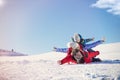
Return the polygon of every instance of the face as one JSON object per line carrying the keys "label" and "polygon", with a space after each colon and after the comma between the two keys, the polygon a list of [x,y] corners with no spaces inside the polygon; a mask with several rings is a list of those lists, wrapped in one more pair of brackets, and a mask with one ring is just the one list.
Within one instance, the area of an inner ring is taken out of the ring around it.
{"label": "face", "polygon": [[78,51],[75,56],[77,59],[81,59],[83,57],[80,51]]}
{"label": "face", "polygon": [[75,42],[79,43],[80,41],[80,39]]}

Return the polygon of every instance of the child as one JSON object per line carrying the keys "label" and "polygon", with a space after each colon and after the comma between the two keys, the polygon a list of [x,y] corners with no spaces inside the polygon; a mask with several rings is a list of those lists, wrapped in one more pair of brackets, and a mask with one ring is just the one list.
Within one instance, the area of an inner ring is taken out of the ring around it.
{"label": "child", "polygon": [[[80,34],[74,34],[74,38],[72,38],[73,43],[74,42],[76,42],[81,45],[82,45],[84,51],[85,50],[89,52],[94,52],[94,50],[90,49],[97,46],[98,45],[104,43],[102,42],[106,42],[105,41],[104,37],[102,40],[99,40],[90,44],[86,44],[87,42],[92,41],[95,39],[93,38],[85,39],[84,40]],[[67,53],[68,49],[69,48],[58,48],[54,47],[54,51],[58,52],[62,52]]]}

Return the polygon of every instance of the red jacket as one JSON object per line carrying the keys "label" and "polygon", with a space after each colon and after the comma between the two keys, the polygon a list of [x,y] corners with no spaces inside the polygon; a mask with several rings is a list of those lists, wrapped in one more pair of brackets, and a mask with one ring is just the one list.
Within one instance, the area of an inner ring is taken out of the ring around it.
{"label": "red jacket", "polygon": [[[98,55],[99,55],[99,51],[92,52],[88,52],[84,51],[83,50],[82,46],[80,44],[80,49],[81,49],[84,57],[83,60],[84,58],[84,63],[91,63],[92,62],[92,58]],[[69,48],[67,54],[67,56],[61,60],[61,64],[68,63],[70,63],[71,62],[76,64],[77,63],[75,59],[74,60],[71,54],[72,50],[72,48]]]}
{"label": "red jacket", "polygon": [[71,54],[72,50],[72,48],[69,48],[67,54],[67,56],[61,60],[61,64],[73,62],[71,63],[77,63],[73,58]]}
{"label": "red jacket", "polygon": [[84,52],[87,53],[88,56],[84,57],[85,64],[86,63],[91,63],[92,62],[92,58],[97,56],[98,54],[99,56],[99,51],[96,51],[92,52]]}
{"label": "red jacket", "polygon": [[84,58],[84,62],[87,63],[91,63],[92,62],[92,58],[97,56],[98,54],[99,56],[99,51],[90,52],[84,51],[82,45],[79,45],[81,50],[82,50],[82,51]]}

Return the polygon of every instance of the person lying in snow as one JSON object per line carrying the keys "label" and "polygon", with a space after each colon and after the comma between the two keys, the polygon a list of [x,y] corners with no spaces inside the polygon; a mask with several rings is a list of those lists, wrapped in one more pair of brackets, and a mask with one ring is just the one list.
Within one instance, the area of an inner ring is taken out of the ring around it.
{"label": "person lying in snow", "polygon": [[[84,50],[86,50],[90,52],[91,52],[95,51],[91,49],[91,48],[95,47],[100,44],[102,44],[105,40],[105,38],[104,38],[101,40],[99,40],[90,44],[86,44],[86,43],[94,40],[94,38],[83,39],[81,35],[77,33],[75,33],[74,35],[74,39],[72,36],[72,40],[73,42],[77,42],[77,43],[82,45]],[[62,52],[67,53],[68,49],[69,48],[60,48],[54,47],[54,51],[58,52]]]}
{"label": "person lying in snow", "polygon": [[[71,62],[76,64],[87,63],[91,63],[92,62],[92,58],[98,55],[99,55],[99,51],[90,52],[86,51],[83,50],[82,45],[81,45],[77,43],[73,42],[68,44],[69,48],[67,54],[67,56],[61,60],[58,60],[58,64],[63,65],[61,64],[70,63]],[[99,61],[101,61],[100,58]]]}

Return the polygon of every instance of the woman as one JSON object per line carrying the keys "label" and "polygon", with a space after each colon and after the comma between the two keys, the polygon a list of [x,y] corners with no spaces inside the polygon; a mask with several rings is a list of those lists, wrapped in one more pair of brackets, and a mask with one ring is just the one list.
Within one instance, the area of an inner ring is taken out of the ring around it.
{"label": "woman", "polygon": [[70,63],[71,62],[76,64],[85,63],[91,63],[92,62],[92,58],[98,55],[99,55],[99,51],[89,52],[83,50],[82,45],[81,45],[77,43],[73,42],[74,43],[70,43],[70,48],[68,49],[67,56],[61,60],[60,60],[57,62],[61,65],[66,63]]}

